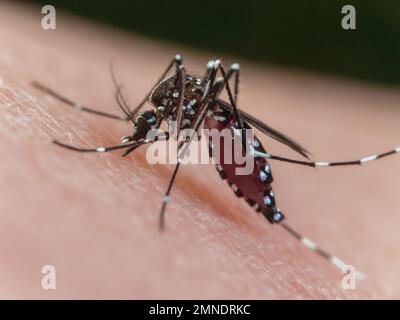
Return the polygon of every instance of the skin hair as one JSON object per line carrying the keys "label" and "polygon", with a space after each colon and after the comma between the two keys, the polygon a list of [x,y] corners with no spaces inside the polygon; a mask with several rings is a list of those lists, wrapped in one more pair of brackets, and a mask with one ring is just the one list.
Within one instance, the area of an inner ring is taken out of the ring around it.
{"label": "skin hair", "polygon": [[[140,37],[127,35],[65,15],[68,26],[60,24],[54,32],[38,29],[37,7],[22,7],[14,3],[4,3],[0,12],[0,37],[2,44],[0,55],[0,155],[0,259],[0,298],[201,298],[316,299],[399,298],[400,288],[397,278],[400,265],[398,227],[400,223],[400,178],[400,160],[395,156],[360,167],[321,170],[270,161],[275,180],[275,194],[290,223],[309,238],[366,274],[368,279],[358,283],[355,290],[340,289],[341,274],[328,263],[308,250],[279,227],[271,225],[234,195],[212,166],[184,166],[178,175],[166,216],[166,229],[161,233],[158,228],[158,212],[173,166],[149,166],[145,158],[146,146],[124,158],[119,151],[106,154],[80,154],[56,147],[50,140],[55,139],[87,147],[117,144],[121,136],[131,133],[130,125],[73,110],[29,85],[32,80],[43,82],[70,98],[103,111],[117,111],[108,70],[111,50],[115,52],[116,76],[124,85],[124,94],[132,105],[138,104],[174,52],[183,52],[187,67],[202,71],[208,55],[150,42]],[[241,65],[242,79],[239,106],[298,140],[311,150],[314,159],[341,160],[378,152],[399,144],[400,94],[398,90],[390,90],[291,71],[261,68],[243,61]],[[40,285],[42,265],[54,265],[57,272],[57,290],[43,290]],[[264,146],[275,154],[297,157],[287,148],[263,136]]]}

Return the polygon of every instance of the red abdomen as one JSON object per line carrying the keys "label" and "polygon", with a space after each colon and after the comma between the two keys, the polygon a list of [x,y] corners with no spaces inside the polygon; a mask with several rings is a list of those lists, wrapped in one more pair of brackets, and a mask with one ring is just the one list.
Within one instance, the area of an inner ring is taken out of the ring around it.
{"label": "red abdomen", "polygon": [[[282,213],[276,207],[274,194],[271,185],[273,179],[270,166],[265,158],[257,157],[249,157],[252,162],[253,168],[250,174],[238,175],[236,169],[243,168],[246,164],[239,164],[237,159],[235,159],[234,153],[233,142],[234,130],[237,126],[234,116],[225,110],[218,109],[209,114],[205,117],[204,128],[210,130],[215,129],[219,132],[227,128],[231,132],[229,146],[232,146],[226,155],[225,151],[227,141],[224,142],[224,135],[219,135],[217,143],[213,143],[212,134],[209,138],[210,156],[218,154],[217,163],[217,169],[222,179],[226,179],[231,188],[238,197],[243,197],[249,205],[253,207],[258,212],[262,212],[269,222],[273,223],[281,221],[283,217]],[[258,151],[265,152],[264,148],[256,137],[254,137],[254,149]],[[232,154],[230,158],[225,160],[225,156]],[[213,148],[218,148],[218,150],[213,150]],[[244,156],[244,149],[242,153]]]}

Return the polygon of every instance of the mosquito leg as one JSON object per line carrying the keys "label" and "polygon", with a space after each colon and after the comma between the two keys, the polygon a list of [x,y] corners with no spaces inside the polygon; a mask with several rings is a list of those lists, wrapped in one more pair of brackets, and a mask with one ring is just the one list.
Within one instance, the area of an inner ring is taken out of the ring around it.
{"label": "mosquito leg", "polygon": [[100,111],[90,108],[86,107],[63,96],[49,88],[43,85],[38,82],[35,81],[31,83],[34,87],[46,93],[63,102],[69,106],[82,111],[114,119],[125,121],[127,120],[127,118],[122,116],[108,113]]}
{"label": "mosquito leg", "polygon": [[169,201],[169,196],[176,177],[181,164],[181,160],[186,152],[191,142],[199,128],[205,116],[208,109],[211,105],[207,104],[210,100],[215,98],[217,91],[214,82],[217,71],[219,67],[219,61],[213,64],[213,69],[210,73],[208,77],[206,90],[198,109],[198,114],[192,125],[192,129],[194,129],[194,134],[190,137],[189,141],[183,142],[185,143],[179,147],[183,147],[183,150],[179,154],[177,158],[177,163],[168,185],[167,191],[164,195],[161,209],[160,214],[160,229],[163,229],[165,226],[165,213],[167,205]]}
{"label": "mosquito leg", "polygon": [[221,66],[220,61],[221,60],[216,59],[218,60],[213,60],[209,61],[208,65],[212,64],[212,68],[207,77],[206,82],[206,88],[199,106],[195,120],[194,119],[192,128],[196,128],[195,129],[199,127],[202,121],[201,120],[202,117],[207,108],[208,102],[211,100],[215,99],[217,91],[217,89],[215,86],[215,81],[216,75]]}
{"label": "mosquito leg", "polygon": [[177,83],[178,87],[178,95],[177,114],[176,121],[177,125],[176,132],[178,138],[180,132],[182,120],[183,112],[184,95],[185,89],[185,69],[183,65],[184,64],[181,64],[178,69],[178,75],[177,79],[178,79]]}
{"label": "mosquito leg", "polygon": [[180,54],[176,54],[160,77],[156,83],[147,94],[144,98],[131,112],[131,116],[134,117],[140,110],[149,98],[155,86],[164,79],[174,65],[175,65],[177,70],[176,73],[177,75],[179,67],[182,63],[182,57]]}
{"label": "mosquito leg", "polygon": [[[313,251],[323,258],[329,262],[341,271],[343,271],[343,269],[347,264],[340,259],[331,254],[327,253],[326,251],[322,249],[307,237],[301,235],[285,222],[278,223],[289,233],[304,245],[310,250]],[[356,276],[359,280],[363,280],[366,276],[362,273],[357,271]]]}
{"label": "mosquito leg", "polygon": [[[239,71],[240,68],[238,64],[232,64],[227,75],[224,68],[222,64],[220,64],[219,69],[222,75],[222,79],[216,81],[215,85],[217,88],[217,96],[220,94],[224,87],[226,89],[231,107],[239,128],[244,131],[244,127],[243,122],[236,104],[238,93]],[[233,96],[229,83],[230,77],[234,74],[236,75],[235,84],[235,93]],[[246,145],[246,137],[243,131],[242,136],[243,147]]]}
{"label": "mosquito leg", "polygon": [[[183,108],[184,95],[185,83],[185,70],[183,64],[179,64],[177,76],[178,94],[178,98],[177,119],[177,137],[179,137],[180,128],[182,120]],[[124,157],[128,155],[138,147],[130,147],[123,155]],[[159,128],[164,118],[160,118],[156,126],[157,130]],[[130,117],[132,116],[132,112],[130,112]],[[168,114],[168,112],[165,113]]]}
{"label": "mosquito leg", "polygon": [[[166,208],[170,198],[169,197],[172,187],[177,175],[181,162],[181,160],[186,152],[194,136],[192,136],[189,140],[183,144],[183,150],[179,153],[174,171],[171,177],[166,193],[164,194],[161,211],[160,212],[160,229],[164,229],[165,225],[165,214]],[[192,128],[194,131],[194,135],[197,132],[206,114],[208,102],[210,98],[215,97],[216,93],[216,90],[211,90],[203,100],[199,107],[201,114],[196,120]],[[214,79],[211,79],[212,84]]]}
{"label": "mosquito leg", "polygon": [[214,68],[214,66],[215,60],[209,60],[207,64],[205,73],[203,77],[203,81],[207,81],[211,73],[211,72]]}
{"label": "mosquito leg", "polygon": [[[217,91],[215,85],[215,78],[219,68],[220,68],[220,60],[213,60],[208,63],[213,63],[212,69],[207,78],[205,91],[199,104],[197,112],[193,121],[193,125],[188,129],[194,129],[194,134],[190,137],[189,141],[193,140],[193,139],[201,124],[209,107],[209,101],[215,99]],[[179,150],[183,145],[182,143],[179,147]],[[187,148],[185,146],[185,151]]]}
{"label": "mosquito leg", "polygon": [[229,79],[221,63],[220,69],[222,76],[222,81],[217,81],[216,86],[219,86],[218,91],[218,95],[222,90],[224,85],[228,95],[229,101],[232,107],[233,114],[237,122],[238,127],[242,132],[242,144],[245,149],[246,147],[246,137],[243,122],[236,104],[237,97],[239,69],[239,65],[235,64],[233,68],[237,70],[232,70],[232,66],[230,69],[230,73],[229,77],[231,77],[234,71],[237,71],[236,75],[235,88],[235,96],[233,96],[232,91],[229,84]]}
{"label": "mosquito leg", "polygon": [[[133,151],[141,145],[135,145],[131,147],[125,151],[122,155],[124,157],[125,157],[131,153]],[[169,138],[169,132],[165,132],[165,131],[163,132],[165,139],[166,142]],[[160,140],[161,137],[160,136],[156,136],[153,141],[155,142],[156,141]]]}
{"label": "mosquito leg", "polygon": [[152,142],[153,141],[144,140],[118,145],[107,147],[86,148],[77,147],[62,143],[58,141],[54,140],[53,143],[61,147],[71,150],[81,152],[92,152],[101,153],[108,152],[120,149],[135,147],[135,148],[148,143]]}
{"label": "mosquito leg", "polygon": [[162,205],[160,213],[160,219],[159,226],[161,230],[163,230],[165,226],[165,215],[166,207],[169,201],[169,197],[172,187],[177,175],[181,163],[179,159],[176,165],[173,173],[170,179],[167,190],[164,195],[162,203]]}
{"label": "mosquito leg", "polygon": [[[221,64],[220,69],[223,78],[223,82],[225,86],[228,96],[231,106],[232,104],[233,113],[238,123],[239,128],[242,129],[244,128],[243,123],[241,118],[236,104],[235,99],[232,93],[229,83],[229,79],[228,79],[225,71],[223,66]],[[236,82],[235,87],[235,88],[239,86],[238,85]]]}
{"label": "mosquito leg", "polygon": [[[220,61],[216,59],[213,63],[213,69],[210,73],[207,80],[206,88],[201,101],[198,108],[196,116],[190,129],[195,129],[192,135],[188,141],[191,142],[195,136],[199,129],[201,124],[202,123],[209,108],[213,107],[213,103],[208,102],[215,100],[217,92],[217,88],[218,88],[215,84],[215,79],[217,72],[220,67]],[[179,157],[182,157],[185,153],[189,145],[187,143],[184,149],[180,154]],[[183,146],[182,144],[179,148]]]}
{"label": "mosquito leg", "polygon": [[[182,58],[178,53],[170,63],[164,72],[161,76],[156,84],[163,80],[175,63],[178,77],[177,81],[179,86],[178,111],[177,123],[179,124],[177,131],[178,135],[180,128],[180,124],[182,120],[182,113],[184,94],[184,88],[185,70],[182,64]],[[153,89],[147,94],[144,100],[132,111],[130,111],[128,105],[123,97],[118,84],[115,79],[112,71],[113,80],[117,90],[116,93],[116,98],[118,103],[121,108],[132,121],[133,118],[147,100]],[[138,147],[130,147],[123,155],[124,157],[128,155]],[[156,128],[159,128],[164,118],[160,118],[158,122]]]}
{"label": "mosquito leg", "polygon": [[[233,98],[236,108],[238,105],[238,101],[237,103],[238,98],[239,88],[240,65],[237,63],[233,63],[230,67],[226,73],[226,82],[229,82],[233,75],[235,77],[234,82],[234,91]],[[223,77],[222,76],[221,81],[218,81],[220,85],[220,87],[218,90],[218,96],[224,88],[225,82]]]}
{"label": "mosquito leg", "polygon": [[328,167],[341,166],[358,165],[362,165],[368,162],[374,161],[395,154],[400,153],[400,146],[389,151],[382,153],[369,156],[356,160],[337,162],[319,162],[301,161],[287,158],[273,155],[268,153],[265,153],[253,150],[252,152],[255,157],[262,157],[274,160],[285,162],[312,167]]}
{"label": "mosquito leg", "polygon": [[[32,84],[34,87],[48,94],[70,106],[76,109],[93,114],[110,118],[118,120],[127,121],[129,120],[129,117],[125,117],[97,110],[84,106],[77,102],[71,100],[65,97],[42,84],[36,81],[33,81]],[[169,64],[164,72],[160,77],[157,83],[164,79],[164,78],[174,65],[180,66],[182,59],[181,55],[177,54]],[[132,118],[136,115],[148,99],[154,87],[154,85],[152,88],[142,101],[132,110],[130,114]]]}

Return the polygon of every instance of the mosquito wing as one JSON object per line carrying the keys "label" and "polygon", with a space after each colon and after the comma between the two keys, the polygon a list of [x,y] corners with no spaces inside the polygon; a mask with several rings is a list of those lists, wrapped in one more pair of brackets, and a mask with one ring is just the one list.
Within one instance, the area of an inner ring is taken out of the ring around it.
{"label": "mosquito wing", "polygon": [[[263,122],[242,110],[239,109],[239,113],[242,118],[247,122],[268,136],[286,145],[303,156],[308,159],[308,155],[310,152],[293,140],[277,130],[269,126]],[[229,110],[233,109],[231,105],[223,100],[217,99],[216,101],[218,105],[225,109]]]}

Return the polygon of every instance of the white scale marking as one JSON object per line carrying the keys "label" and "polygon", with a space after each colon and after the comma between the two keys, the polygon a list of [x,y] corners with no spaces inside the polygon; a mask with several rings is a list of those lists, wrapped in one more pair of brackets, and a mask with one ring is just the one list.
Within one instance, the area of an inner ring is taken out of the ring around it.
{"label": "white scale marking", "polygon": [[268,176],[262,169],[260,172],[260,178],[262,182],[263,182],[267,181],[268,177]]}
{"label": "white scale marking", "polygon": [[251,153],[252,155],[256,157],[271,158],[272,155],[270,154],[261,152],[256,150],[252,150]]}
{"label": "white scale marking", "polygon": [[330,262],[335,266],[341,270],[343,270],[343,269],[346,265],[343,261],[338,258],[334,256],[331,256],[330,258]]}
{"label": "white scale marking", "polygon": [[207,68],[210,69],[214,66],[214,60],[210,60],[207,64]]}
{"label": "white scale marking", "polygon": [[[347,265],[343,261],[338,258],[334,256],[331,256],[329,260],[334,266],[343,271],[344,269]],[[359,280],[363,280],[367,277],[362,272],[356,271],[356,278]]]}
{"label": "white scale marking", "polygon": [[270,196],[273,197],[274,197],[274,193],[272,189],[270,191]]}
{"label": "white scale marking", "polygon": [[400,153],[400,146],[394,149],[396,153]]}
{"label": "white scale marking", "polygon": [[230,68],[231,68],[231,69],[236,71],[240,69],[240,65],[237,63],[233,63],[235,64],[232,64]]}
{"label": "white scale marking", "polygon": [[370,156],[360,159],[360,162],[363,163],[369,162],[377,159],[378,157],[378,155],[373,155],[371,156]]}
{"label": "white scale marking", "polygon": [[79,103],[75,103],[73,104],[76,109],[81,110],[83,108],[81,104]]}
{"label": "white scale marking", "polygon": [[310,249],[314,251],[317,249],[317,245],[312,241],[309,239],[305,237],[304,236],[301,240],[302,243]]}
{"label": "white scale marking", "polygon": [[168,203],[169,201],[169,195],[168,197],[167,195],[163,197],[163,201],[164,203]]}
{"label": "white scale marking", "polygon": [[185,127],[185,126],[190,124],[192,122],[188,119],[185,119],[182,121],[181,128]]}
{"label": "white scale marking", "polygon": [[106,150],[106,148],[102,147],[96,148],[96,151],[99,152],[105,152]]}
{"label": "white scale marking", "polygon": [[221,122],[225,122],[226,120],[226,118],[222,116],[213,116],[214,119]]}
{"label": "white scale marking", "polygon": [[325,167],[330,166],[330,162],[315,162],[315,164],[314,162],[315,166],[321,167]]}
{"label": "white scale marking", "polygon": [[272,202],[272,200],[269,196],[265,196],[264,199],[264,201],[265,205],[270,206],[271,206]]}

